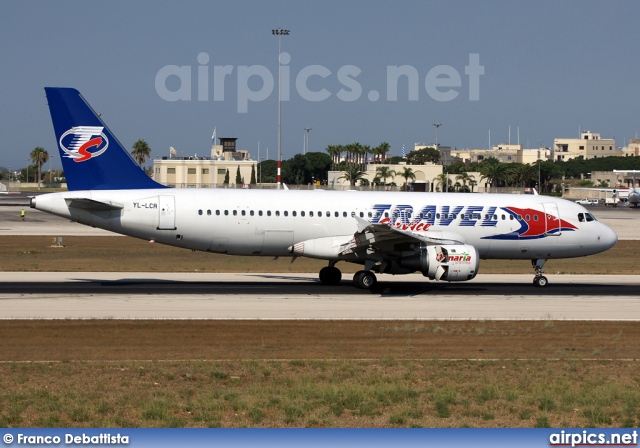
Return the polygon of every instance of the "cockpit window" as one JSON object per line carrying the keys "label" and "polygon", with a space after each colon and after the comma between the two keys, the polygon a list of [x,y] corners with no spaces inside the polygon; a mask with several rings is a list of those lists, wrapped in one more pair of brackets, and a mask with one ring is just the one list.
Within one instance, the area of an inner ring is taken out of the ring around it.
{"label": "cockpit window", "polygon": [[579,212],[578,217],[579,222],[588,222],[597,221],[595,217],[590,213],[580,213]]}

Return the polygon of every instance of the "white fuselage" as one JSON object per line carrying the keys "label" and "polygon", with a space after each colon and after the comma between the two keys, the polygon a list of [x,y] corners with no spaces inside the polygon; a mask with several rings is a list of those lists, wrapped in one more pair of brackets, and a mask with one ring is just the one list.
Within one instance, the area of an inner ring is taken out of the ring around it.
{"label": "white fuselage", "polygon": [[[602,252],[612,247],[617,240],[616,234],[607,226],[595,220],[584,207],[569,201],[545,196],[476,194],[333,191],[292,191],[213,189],[158,189],[154,190],[96,190],[46,194],[35,198],[33,207],[88,225],[139,238],[188,249],[240,255],[281,256],[291,254],[293,246],[302,242],[323,241],[324,249],[303,255],[316,258],[355,261],[341,255],[338,248],[352,238],[358,229],[357,215],[370,222],[383,223],[429,237],[451,239],[475,246],[481,259],[544,259],[577,257]],[[93,210],[68,206],[73,198],[90,199],[97,202],[118,204],[119,209]]]}

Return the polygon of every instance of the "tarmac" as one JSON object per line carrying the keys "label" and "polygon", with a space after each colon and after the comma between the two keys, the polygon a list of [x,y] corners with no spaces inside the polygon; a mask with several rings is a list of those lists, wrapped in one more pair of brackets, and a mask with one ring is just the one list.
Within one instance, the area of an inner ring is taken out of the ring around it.
{"label": "tarmac", "polygon": [[[227,274],[115,273],[93,272],[86,273],[0,272],[0,319],[357,319],[449,320],[454,319],[505,320],[640,320],[640,276],[603,276],[547,275],[550,283],[547,288],[536,288],[531,285],[532,275],[478,275],[473,281],[457,283],[430,282],[421,275],[379,276],[379,288],[373,291],[357,290],[349,280],[336,287],[321,286],[315,274],[272,274],[250,273]],[[28,198],[24,194],[19,196],[7,195],[0,196],[0,235],[93,236],[110,236],[114,233],[81,225],[28,207]],[[597,219],[613,228],[621,241],[639,239],[640,210],[627,207],[610,208],[595,206],[588,209]],[[23,207],[26,213],[24,221],[19,216]]]}

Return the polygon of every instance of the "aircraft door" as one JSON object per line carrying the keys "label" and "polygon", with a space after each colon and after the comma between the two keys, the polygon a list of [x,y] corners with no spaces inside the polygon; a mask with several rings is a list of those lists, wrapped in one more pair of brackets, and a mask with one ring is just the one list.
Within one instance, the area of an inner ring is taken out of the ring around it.
{"label": "aircraft door", "polygon": [[175,221],[175,200],[174,196],[159,196],[159,220],[157,230],[176,230]]}
{"label": "aircraft door", "polygon": [[552,236],[561,236],[561,224],[560,220],[559,211],[556,203],[542,203],[545,214],[545,235]]}

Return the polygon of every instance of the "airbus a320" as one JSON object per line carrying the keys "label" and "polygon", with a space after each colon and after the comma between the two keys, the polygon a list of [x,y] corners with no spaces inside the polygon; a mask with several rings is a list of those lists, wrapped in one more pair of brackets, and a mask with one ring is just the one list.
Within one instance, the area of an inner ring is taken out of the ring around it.
{"label": "airbus a320", "polygon": [[549,282],[542,272],[545,260],[586,256],[609,250],[617,241],[617,235],[582,206],[562,199],[537,195],[413,193],[407,192],[311,191],[240,189],[197,189],[169,188],[155,182],[145,174],[77,90],[69,88],[45,88],[46,94],[69,191],[32,197],[31,207],[87,225],[138,238],[188,249],[234,255],[311,257],[328,261],[319,273],[320,283],[337,286],[343,277],[336,263],[349,262],[363,266],[352,278],[357,288],[370,289],[376,285],[378,274],[398,275],[419,272],[431,280],[454,282],[472,280],[478,272],[480,259],[531,260],[535,274],[532,284],[542,288]]}

